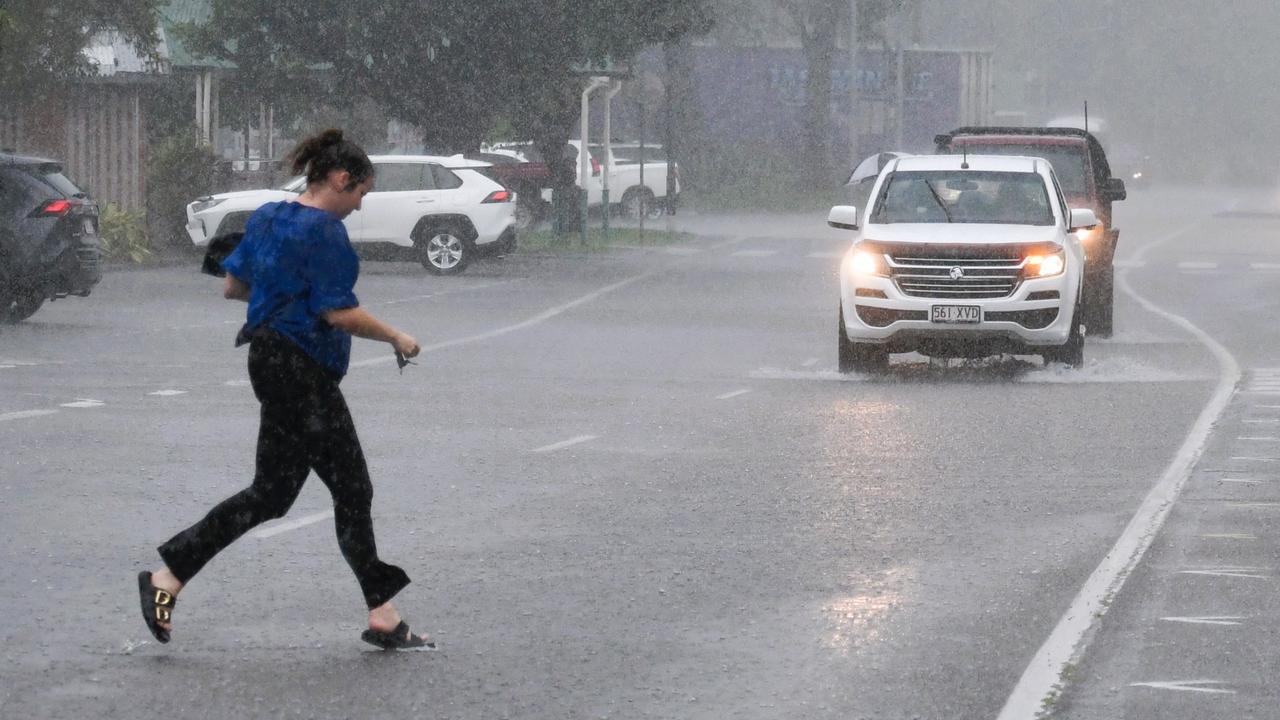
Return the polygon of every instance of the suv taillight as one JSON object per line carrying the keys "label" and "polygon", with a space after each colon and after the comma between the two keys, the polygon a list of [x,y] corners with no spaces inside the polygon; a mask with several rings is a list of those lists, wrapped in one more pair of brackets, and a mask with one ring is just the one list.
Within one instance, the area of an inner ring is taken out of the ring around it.
{"label": "suv taillight", "polygon": [[514,193],[507,190],[501,190],[490,193],[482,202],[482,204],[503,203],[510,203],[514,198]]}
{"label": "suv taillight", "polygon": [[64,216],[70,211],[74,204],[72,201],[65,199],[49,200],[31,213],[31,217],[52,216]]}

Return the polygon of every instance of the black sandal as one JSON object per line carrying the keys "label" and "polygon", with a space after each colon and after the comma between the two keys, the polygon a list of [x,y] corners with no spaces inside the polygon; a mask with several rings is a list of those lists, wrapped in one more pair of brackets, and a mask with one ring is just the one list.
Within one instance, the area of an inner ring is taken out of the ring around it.
{"label": "black sandal", "polygon": [[171,622],[172,612],[176,605],[176,598],[172,593],[156,587],[151,583],[152,573],[144,571],[139,573],[138,580],[142,612],[146,625],[156,639],[162,643],[168,643],[170,639],[170,632],[161,626],[160,622]]}
{"label": "black sandal", "polygon": [[395,629],[389,633],[367,629],[361,635],[362,640],[384,650],[394,650],[417,649],[433,650],[436,646],[435,642],[430,640],[425,636],[413,635],[407,623],[402,620]]}

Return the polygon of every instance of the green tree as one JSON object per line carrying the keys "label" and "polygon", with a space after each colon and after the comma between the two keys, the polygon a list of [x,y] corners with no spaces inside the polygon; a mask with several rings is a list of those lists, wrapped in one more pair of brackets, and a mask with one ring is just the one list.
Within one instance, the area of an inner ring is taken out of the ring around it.
{"label": "green tree", "polygon": [[158,43],[158,6],[162,0],[4,0],[5,7],[0,12],[0,98],[29,99],[90,72],[91,67],[83,53],[94,34],[105,31],[116,31],[146,54],[153,52]]}

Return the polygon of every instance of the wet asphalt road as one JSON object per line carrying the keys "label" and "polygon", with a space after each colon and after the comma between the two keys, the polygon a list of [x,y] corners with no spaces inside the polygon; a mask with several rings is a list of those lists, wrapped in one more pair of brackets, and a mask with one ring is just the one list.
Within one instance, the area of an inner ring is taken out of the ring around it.
{"label": "wet asphalt road", "polygon": [[[133,574],[157,561],[152,548],[250,480],[257,412],[234,336],[245,307],[220,299],[217,283],[187,267],[110,273],[91,298],[54,303],[20,326],[0,329],[0,637],[0,716],[16,717],[167,717],[700,718],[994,718],[1029,661],[1178,450],[1219,380],[1218,363],[1194,336],[1122,295],[1115,338],[1089,341],[1085,369],[1043,368],[1030,357],[933,367],[921,358],[900,358],[885,378],[842,377],[834,371],[838,257],[847,241],[815,215],[680,219],[699,239],[679,248],[628,248],[586,256],[515,255],[442,280],[408,264],[366,263],[357,294],[376,313],[416,334],[428,352],[401,376],[384,347],[358,340],[345,389],[371,466],[380,552],[415,579],[396,601],[411,624],[439,639],[440,652],[396,655],[365,651],[358,638],[365,617],[355,582],[337,550],[324,486],[310,481],[288,517],[247,536],[213,562],[181,595],[172,644],[157,646],[139,619]],[[1267,194],[1160,189],[1137,193],[1117,214],[1125,258],[1146,244],[1169,241],[1127,271],[1132,288],[1170,312],[1184,315],[1230,348],[1246,371],[1280,366],[1274,316],[1280,252],[1272,243],[1280,218],[1212,215],[1227,208],[1271,210]],[[1196,534],[1181,506],[1106,618],[1056,711],[1067,717],[1237,717],[1187,713],[1181,692],[1130,684],[1164,677],[1150,608],[1140,607],[1164,582],[1162,549]],[[1274,708],[1275,688],[1254,682],[1217,698]],[[1201,657],[1228,655],[1241,635],[1195,637]],[[1270,514],[1259,505],[1249,534],[1264,538]],[[1196,615],[1241,615],[1205,601]],[[1274,568],[1274,555],[1231,563]]]}

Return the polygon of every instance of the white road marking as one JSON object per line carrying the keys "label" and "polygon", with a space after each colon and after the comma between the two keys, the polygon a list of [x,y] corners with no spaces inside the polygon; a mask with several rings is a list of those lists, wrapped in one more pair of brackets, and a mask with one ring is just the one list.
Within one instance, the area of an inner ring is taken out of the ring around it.
{"label": "white road marking", "polygon": [[1280,502],[1262,502],[1230,502],[1227,504],[1231,507],[1265,508],[1280,507]]}
{"label": "white road marking", "polygon": [[1243,624],[1239,622],[1248,618],[1241,616],[1217,616],[1183,617],[1172,616],[1170,617],[1162,617],[1161,621],[1190,624],[1237,626]]}
{"label": "white road marking", "polygon": [[753,258],[758,258],[769,257],[777,254],[778,250],[743,250],[732,253],[732,256],[736,257]]}
{"label": "white road marking", "polygon": [[802,367],[812,367],[816,365],[820,362],[820,358],[810,358],[802,363]]}
{"label": "white road marking", "polygon": [[1236,461],[1270,462],[1276,462],[1277,458],[1271,458],[1247,456],[1233,456],[1229,459]]}
{"label": "white road marking", "polygon": [[709,249],[716,250],[724,249],[739,244],[748,240],[750,236],[742,236],[711,245]]}
{"label": "white road marking", "polygon": [[1269,575],[1263,574],[1266,568],[1248,567],[1220,567],[1214,568],[1180,570],[1175,574],[1221,577],[1228,577],[1262,579],[1267,579]]}
{"label": "white road marking", "polygon": [[1280,419],[1249,419],[1242,421],[1246,424],[1280,424]]}
{"label": "white road marking", "polygon": [[1113,260],[1113,266],[1117,269],[1123,269],[1140,268],[1145,267],[1146,262],[1141,260]]}
{"label": "white road marking", "polygon": [[1192,681],[1159,681],[1130,683],[1130,687],[1146,687],[1155,689],[1214,694],[1236,694],[1236,690],[1213,687],[1205,687],[1213,685],[1226,685],[1224,681],[1204,680],[1194,680]]}
{"label": "white road marking", "polygon": [[1199,535],[1201,538],[1210,539],[1222,539],[1245,540],[1259,540],[1258,536],[1249,534],[1233,533],[1211,533]]}
{"label": "white road marking", "polygon": [[682,256],[688,256],[703,253],[702,249],[693,247],[681,246],[673,246],[662,249],[667,254]]}
{"label": "white road marking", "polygon": [[331,509],[294,520],[254,531],[251,535],[257,539],[265,539],[294,530],[334,517],[334,511]]}
{"label": "white road marking", "polygon": [[1280,405],[1257,404],[1250,407],[1257,409],[1275,409],[1280,410]]}
{"label": "white road marking", "polygon": [[1239,441],[1275,442],[1280,441],[1280,437],[1270,436],[1241,436],[1236,439]]}
{"label": "white road marking", "polygon": [[832,252],[814,252],[807,255],[808,258],[817,259],[839,259],[843,257],[844,253]]}
{"label": "white road marking", "polygon": [[[487,340],[540,324],[579,306],[653,275],[654,271],[634,276],[594,291],[567,303],[550,309],[518,323],[477,334],[422,347],[422,352],[426,353]],[[377,357],[350,363],[351,368],[388,364],[395,361],[395,354],[387,354]]]}
{"label": "white road marking", "polygon": [[1265,271],[1280,271],[1280,264],[1274,263],[1268,263],[1256,262],[1251,264],[1252,270]]}
{"label": "white road marking", "polygon": [[93,399],[86,399],[82,398],[74,402],[61,404],[61,407],[72,408],[95,408],[104,406],[106,404],[101,401]]}
{"label": "white road marking", "polygon": [[[1022,720],[1035,717],[1043,711],[1043,701],[1055,695],[1065,670],[1084,653],[1088,632],[1107,612],[1110,598],[1119,593],[1128,577],[1143,558],[1189,479],[1207,444],[1216,423],[1230,403],[1242,375],[1239,363],[1225,347],[1187,319],[1159,307],[1136,292],[1128,279],[1128,271],[1121,269],[1116,278],[1121,290],[1146,310],[1182,328],[1211,351],[1218,363],[1219,379],[1214,393],[1164,473],[1152,488],[1114,545],[1090,576],[1027,667],[1003,707],[997,720]],[[1141,247],[1131,259],[1142,260],[1147,252],[1198,230],[1199,222],[1180,233]]]}
{"label": "white road marking", "polygon": [[231,380],[225,382],[224,385],[230,387],[246,387],[251,385],[251,382],[247,380]]}
{"label": "white road marking", "polygon": [[1255,485],[1264,484],[1265,481],[1247,479],[1229,478],[1221,478],[1217,482],[1226,483],[1246,484]]}
{"label": "white road marking", "polygon": [[753,392],[749,389],[740,389],[719,396],[715,399],[720,400],[726,400],[741,396]]}
{"label": "white road marking", "polygon": [[152,396],[167,397],[187,394],[187,391],[181,390],[167,389],[149,393],[147,395]]}
{"label": "white road marking", "polygon": [[530,451],[536,453],[544,453],[551,452],[594,440],[599,437],[595,435],[583,435],[577,437],[538,448]]}
{"label": "white road marking", "polygon": [[0,414],[0,422],[19,420],[46,416],[56,414],[60,411],[48,409],[46,410],[36,410],[20,411]]}
{"label": "white road marking", "polygon": [[1209,270],[1218,268],[1218,263],[1214,262],[1207,262],[1186,261],[1177,263],[1177,267],[1181,270]]}

